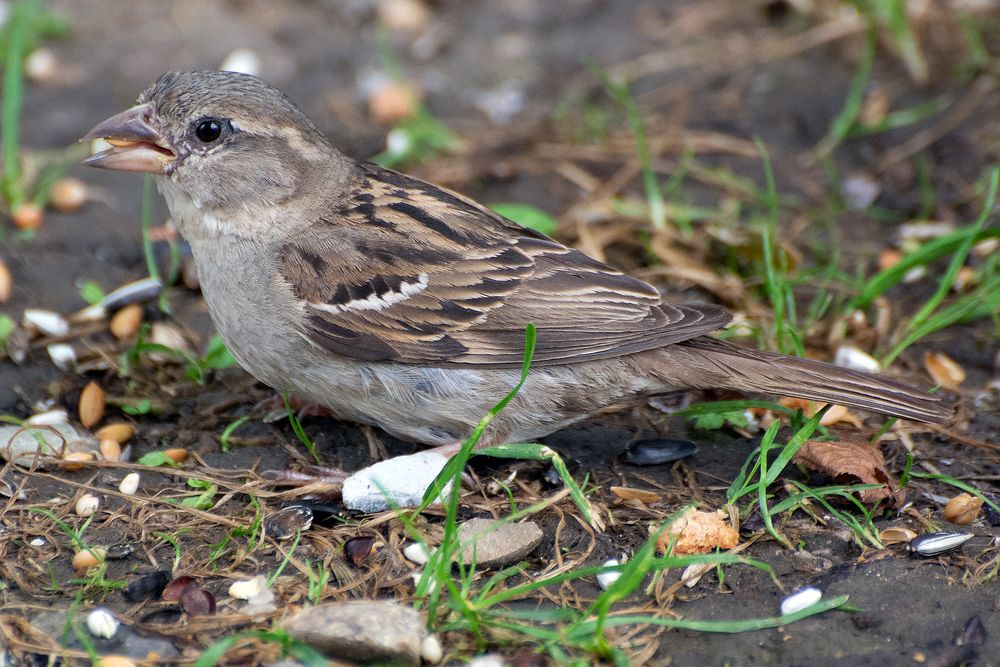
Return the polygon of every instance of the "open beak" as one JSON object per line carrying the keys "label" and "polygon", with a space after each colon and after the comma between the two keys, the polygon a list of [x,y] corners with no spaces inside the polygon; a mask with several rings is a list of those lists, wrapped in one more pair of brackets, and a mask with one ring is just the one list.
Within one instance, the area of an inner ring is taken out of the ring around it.
{"label": "open beak", "polygon": [[165,145],[165,140],[149,123],[151,108],[146,104],[135,106],[108,119],[99,124],[82,137],[81,141],[103,139],[112,146],[82,161],[84,165],[108,169],[161,174],[165,173],[176,157],[173,151]]}

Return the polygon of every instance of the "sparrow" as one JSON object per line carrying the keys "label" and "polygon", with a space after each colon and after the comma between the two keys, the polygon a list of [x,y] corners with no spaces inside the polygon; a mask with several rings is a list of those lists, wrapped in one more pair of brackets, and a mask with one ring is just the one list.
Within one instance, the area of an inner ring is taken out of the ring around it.
{"label": "sparrow", "polygon": [[113,146],[83,161],[89,166],[153,174],[178,230],[191,246],[204,296],[216,328],[240,365],[263,383],[330,408],[338,417],[372,425],[400,438],[443,448],[463,441],[492,406],[519,382],[528,322],[537,327],[537,343],[526,383],[511,403],[491,423],[482,444],[532,441],[583,419],[607,406],[683,389],[727,388],[836,403],[918,421],[942,422],[950,415],[941,398],[892,380],[819,362],[741,347],[710,336],[730,322],[730,314],[715,304],[669,302],[651,285],[539,233],[518,225],[459,193],[341,154],[289,98],[257,77],[222,71],[168,72],[139,96],[136,105],[94,127],[83,139],[102,138]]}

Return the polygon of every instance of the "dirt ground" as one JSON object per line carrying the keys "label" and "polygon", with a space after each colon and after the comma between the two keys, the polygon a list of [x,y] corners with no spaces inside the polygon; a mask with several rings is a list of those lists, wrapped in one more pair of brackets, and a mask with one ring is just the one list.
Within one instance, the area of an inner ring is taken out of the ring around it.
{"label": "dirt ground", "polygon": [[[464,151],[426,160],[405,170],[484,201],[531,203],[560,219],[559,238],[592,251],[678,295],[744,309],[746,300],[652,263],[640,244],[611,234],[609,243],[581,232],[581,220],[609,218],[600,198],[642,191],[625,117],[604,92],[589,62],[630,79],[663,178],[680,168],[687,145],[704,171],[682,183],[686,203],[699,206],[751,206],[726,175],[764,182],[754,136],[770,149],[779,193],[795,199],[781,214],[782,237],[808,264],[836,250],[842,270],[871,269],[895,237],[896,225],[921,213],[920,171],[930,169],[935,219],[964,224],[978,216],[982,193],[975,188],[1000,147],[996,60],[964,76],[958,27],[925,16],[921,35],[930,70],[927,83],[917,84],[885,43],[876,57],[872,87],[899,109],[941,97],[955,102],[942,116],[873,136],[849,140],[832,155],[840,175],[863,174],[880,188],[873,211],[831,210],[832,191],[823,164],[807,159],[843,105],[859,55],[863,26],[818,13],[805,16],[786,3],[729,1],[471,0],[432,2],[431,26],[416,37],[396,33],[392,41],[407,72],[422,88],[429,111],[464,140]],[[723,583],[712,573],[663,604],[685,619],[733,619],[774,616],[784,594],[808,583],[830,596],[848,593],[853,611],[831,611],[779,629],[729,635],[647,629],[618,636],[638,665],[1000,665],[1000,594],[996,583],[998,529],[981,520],[967,528],[977,536],[961,549],[930,559],[912,558],[902,546],[864,550],[838,521],[819,523],[799,512],[780,525],[796,550],[760,538],[744,553],[771,565],[784,592],[764,573],[749,567],[727,567]],[[121,0],[47,3],[69,19],[71,34],[49,43],[65,70],[59,80],[27,89],[22,143],[35,149],[68,146],[100,120],[122,109],[163,71],[214,68],[235,48],[250,48],[261,58],[261,75],[290,95],[344,153],[363,159],[382,150],[387,128],[366,113],[363,90],[381,64],[374,33],[375,2],[132,2]],[[265,423],[255,418],[239,429],[230,452],[219,448],[222,430],[273,393],[236,368],[212,373],[204,387],[188,381],[177,365],[144,366],[126,380],[109,369],[82,374],[57,370],[42,346],[34,346],[23,363],[0,361],[0,413],[25,419],[40,401],[54,397],[73,412],[83,384],[97,379],[111,396],[147,397],[163,407],[158,414],[129,416],[110,409],[108,418],[136,423],[133,458],[164,447],[187,447],[195,456],[177,472],[143,473],[147,497],[179,496],[188,478],[215,479],[229,495],[204,516],[110,494],[86,535],[91,544],[139,543],[134,556],[109,563],[108,579],[128,582],[171,566],[176,551],[161,534],[179,535],[179,574],[201,566],[228,531],[254,519],[250,490],[270,512],[287,499],[254,474],[307,461],[287,422]],[[547,538],[527,559],[539,571],[559,552],[593,566],[639,547],[652,523],[693,500],[716,508],[756,441],[731,430],[703,431],[644,405],[617,411],[544,440],[598,487],[593,501],[610,519],[603,535],[586,531],[568,500],[536,517]],[[140,227],[141,183],[139,177],[74,167],[70,172],[90,185],[94,199],[74,214],[50,212],[35,238],[8,237],[0,253],[14,277],[14,293],[1,310],[18,320],[28,306],[70,313],[84,306],[78,288],[87,279],[109,289],[146,276]],[[7,501],[0,515],[4,622],[69,608],[80,590],[69,564],[73,545],[64,533],[25,506],[46,506],[77,527],[82,522],[68,511],[86,486],[113,490],[125,470],[115,466],[29,474],[8,465],[3,478],[27,495]],[[907,351],[893,367],[913,382],[930,385],[921,362],[925,350],[945,351],[969,373],[955,397],[964,416],[950,434],[914,429],[915,460],[991,493],[996,491],[1000,420],[995,325],[983,321],[944,329]],[[248,626],[247,619],[223,607],[213,617],[188,618],[166,603],[132,604],[115,590],[85,596],[126,616],[133,630],[167,636],[177,659],[191,659],[218,637]],[[371,463],[371,435],[392,455],[415,447],[329,418],[308,416],[303,422],[326,463],[352,470]],[[942,501],[955,493],[948,487],[919,481],[908,489],[909,506],[877,517],[877,526],[956,529],[941,518]],[[327,599],[412,594],[398,561],[333,577]],[[373,534],[398,552],[400,529],[387,521],[358,529],[359,516],[317,527],[304,538],[296,557],[329,558],[350,535]],[[285,552],[270,542],[256,550],[228,547],[204,585],[221,596],[233,576],[273,571]],[[630,439],[658,434],[697,441],[699,453],[679,463],[640,469],[621,457]],[[475,462],[476,490],[518,471],[519,494],[531,499],[550,493],[540,463]],[[198,292],[177,285],[169,290],[175,321],[201,351],[212,331]],[[895,314],[910,312],[935,289],[925,280],[888,293]],[[278,583],[279,616],[304,602],[301,572]],[[610,485],[653,489],[662,499],[647,506],[615,502]],[[116,359],[123,347],[101,331],[77,341],[82,348]],[[986,627],[985,645],[957,649],[954,639],[973,616]],[[697,247],[701,265],[732,277],[715,240]],[[897,476],[906,465],[906,450],[898,439],[884,446],[889,467]],[[457,662],[477,652],[465,638],[445,636],[446,653]],[[473,494],[462,517],[485,514],[499,506],[484,493]],[[565,599],[591,600],[596,589],[582,584]],[[21,645],[44,646],[42,638],[24,631]],[[160,224],[168,214],[157,196],[153,219]],[[489,648],[510,656],[519,648],[494,644]],[[985,13],[983,22],[995,26],[1000,13]],[[44,549],[29,544],[38,535],[49,541]],[[868,418],[865,435],[882,423]],[[146,319],[161,317],[149,303]]]}

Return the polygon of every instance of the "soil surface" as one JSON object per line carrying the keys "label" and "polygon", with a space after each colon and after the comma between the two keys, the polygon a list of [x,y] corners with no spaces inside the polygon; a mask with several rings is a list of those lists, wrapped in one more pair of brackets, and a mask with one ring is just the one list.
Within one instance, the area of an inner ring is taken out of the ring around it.
{"label": "soil surface", "polygon": [[[559,219],[557,236],[647,279],[675,297],[717,301],[752,318],[767,317],[756,278],[745,277],[755,252],[748,231],[761,202],[742,185],[765,183],[755,136],[769,148],[781,201],[781,239],[803,264],[820,266],[833,254],[844,273],[874,272],[880,252],[897,244],[899,224],[922,216],[959,225],[975,219],[981,206],[983,174],[997,157],[996,62],[969,70],[959,26],[934,14],[915,16],[929,70],[927,82],[917,84],[886,41],[880,44],[866,103],[881,95],[894,111],[941,97],[953,106],[922,122],[844,143],[826,164],[810,157],[844,104],[861,49],[864,25],[821,10],[806,15],[781,2],[679,2],[572,0],[431,2],[428,20],[412,33],[389,29],[390,41],[433,115],[464,140],[461,152],[433,156],[403,169],[482,201],[531,203]],[[318,558],[334,571],[323,600],[413,595],[398,522],[335,512],[344,521],[318,521],[297,546],[295,562],[277,582],[278,611],[257,623],[237,613],[225,593],[231,579],[273,572],[288,551],[288,542],[225,543],[226,535],[296,496],[269,485],[258,473],[311,463],[286,420],[264,422],[260,405],[274,394],[237,368],[209,372],[203,386],[188,379],[181,364],[147,359],[122,376],[118,357],[133,341],[117,342],[99,324],[72,337],[83,367],[60,372],[37,339],[22,362],[0,361],[0,413],[24,419],[44,405],[65,405],[75,420],[80,390],[93,379],[112,397],[152,401],[153,411],[135,416],[110,406],[105,420],[135,423],[130,460],[164,448],[187,448],[192,456],[179,470],[142,471],[141,500],[116,492],[129,464],[88,466],[79,471],[4,469],[4,480],[22,493],[2,506],[3,639],[14,654],[58,654],[59,611],[105,605],[120,615],[143,645],[97,645],[99,652],[189,660],[214,641],[249,626],[264,628],[307,601],[302,561]],[[960,549],[929,558],[912,558],[904,545],[866,546],[821,506],[785,517],[778,528],[795,548],[783,548],[746,517],[742,536],[756,539],[742,554],[769,564],[776,576],[745,565],[709,573],[694,587],[621,603],[690,619],[740,619],[776,616],[783,596],[806,584],[849,599],[848,606],[775,629],[729,634],[629,627],[609,635],[640,665],[1000,665],[997,529],[981,518],[969,526],[952,526],[940,512],[955,488],[918,479],[907,488],[907,506],[878,512],[875,526],[968,531],[976,535]],[[261,60],[260,74],[294,99],[345,154],[364,159],[383,149],[388,126],[367,113],[366,91],[384,70],[375,35],[376,2],[143,2],[94,0],[50,3],[70,21],[70,36],[48,43],[63,67],[55,81],[28,86],[22,143],[37,150],[68,146],[99,121],[122,109],[165,70],[214,69],[234,48],[251,48]],[[647,539],[651,527],[687,503],[722,508],[726,492],[761,433],[695,429],[689,421],[644,404],[621,408],[545,439],[596,490],[592,499],[608,526],[602,534],[589,530],[568,498],[535,517],[547,537],[526,561],[538,573],[560,557],[593,566],[631,553]],[[14,294],[0,309],[19,321],[25,307],[71,313],[85,306],[79,287],[88,279],[108,290],[146,276],[140,222],[142,190],[140,177],[74,167],[69,172],[89,184],[92,199],[76,213],[49,212],[33,239],[8,234],[0,255],[13,274]],[[961,418],[941,432],[909,425],[883,444],[888,469],[898,477],[913,454],[913,469],[950,475],[986,492],[996,492],[1000,435],[996,337],[992,323],[979,321],[943,330],[908,350],[892,368],[913,383],[931,385],[921,362],[926,351],[946,352],[969,376],[954,395]],[[642,184],[625,114],[605,92],[590,63],[628,79],[648,133],[656,170],[666,180],[693,158],[676,199],[718,213],[696,219],[689,270],[671,271],[644,242],[646,221],[617,214],[609,199],[642,204]],[[194,577],[221,601],[214,616],[190,616],[161,601],[129,602],[118,589],[86,589],[69,564],[75,545],[40,508],[78,529],[84,523],[71,509],[86,489],[95,489],[103,503],[83,535],[89,545],[138,544],[132,556],[108,562],[107,580],[129,583],[160,569]],[[488,490],[491,479],[508,480],[521,506],[557,492],[541,463],[476,460],[462,518],[509,512],[505,494]],[[302,418],[325,464],[355,471],[380,457],[415,451],[415,446],[327,416]],[[144,319],[176,326],[196,355],[205,349],[213,330],[199,292],[177,284],[168,289],[171,316],[147,302]],[[693,440],[700,450],[684,461],[649,468],[627,464],[622,455],[631,439],[655,436]],[[936,283],[926,278],[890,291],[884,306],[897,322],[934,292]],[[873,205],[850,211],[828,175],[833,171],[875,186]],[[342,544],[356,535],[372,535],[387,555],[359,568],[344,561]],[[188,479],[210,480],[219,486],[211,511],[190,511],[165,501],[197,494]],[[478,652],[468,636],[443,635],[447,660],[462,661]],[[598,593],[592,581],[560,589],[559,600],[582,607]],[[808,339],[811,352],[830,359],[830,317]],[[655,502],[619,501],[609,486],[649,489],[660,497]],[[864,426],[833,430],[845,437],[869,437],[883,421],[863,414]],[[987,629],[984,642],[954,643],[974,617]],[[274,648],[260,647],[233,660],[268,662],[278,656]],[[220,434],[240,417],[249,417],[222,452]],[[847,338],[871,349],[871,328],[856,327]],[[488,650],[525,659],[516,644],[490,644]],[[786,476],[821,485],[824,478],[792,468]],[[168,213],[157,195],[152,220],[162,224]],[[807,306],[817,283],[805,280],[799,292]],[[692,278],[697,267],[720,280]],[[681,576],[671,569],[661,593]],[[80,651],[71,633],[63,643]],[[165,265],[167,244],[156,244]]]}

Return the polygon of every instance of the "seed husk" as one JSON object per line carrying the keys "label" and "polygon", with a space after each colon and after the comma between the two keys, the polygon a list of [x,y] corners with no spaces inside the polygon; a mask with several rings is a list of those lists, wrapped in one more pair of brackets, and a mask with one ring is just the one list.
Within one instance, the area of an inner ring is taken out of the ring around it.
{"label": "seed husk", "polygon": [[104,439],[99,442],[99,450],[104,460],[112,462],[117,462],[121,460],[122,454],[122,447],[117,441],[110,439]]}
{"label": "seed husk", "polygon": [[189,456],[189,450],[182,448],[171,448],[164,451],[164,455],[177,463],[181,463],[187,460]]}
{"label": "seed husk", "polygon": [[91,428],[99,422],[104,416],[106,407],[106,395],[102,388],[95,382],[91,381],[82,389],[78,405],[78,412],[81,424],[87,428]]}
{"label": "seed husk", "polygon": [[973,537],[973,533],[955,532],[940,532],[928,533],[915,538],[909,542],[909,548],[916,555],[928,557],[940,554],[957,548]]}
{"label": "seed husk", "polygon": [[85,451],[79,451],[77,452],[70,452],[63,457],[61,464],[61,468],[66,471],[76,471],[85,467],[85,463],[93,462],[96,458],[93,452]]}
{"label": "seed husk", "polygon": [[977,519],[984,501],[980,498],[967,493],[963,493],[952,498],[946,505],[943,512],[944,517],[950,522],[961,525],[965,525],[970,524]]}
{"label": "seed husk", "polygon": [[120,444],[127,442],[135,434],[135,429],[133,425],[125,422],[115,422],[107,425],[98,430],[95,434],[98,440],[113,440]]}
{"label": "seed husk", "polygon": [[138,330],[142,322],[143,312],[142,306],[136,303],[125,306],[116,312],[112,317],[109,324],[109,329],[116,339],[123,340],[132,337]]}

